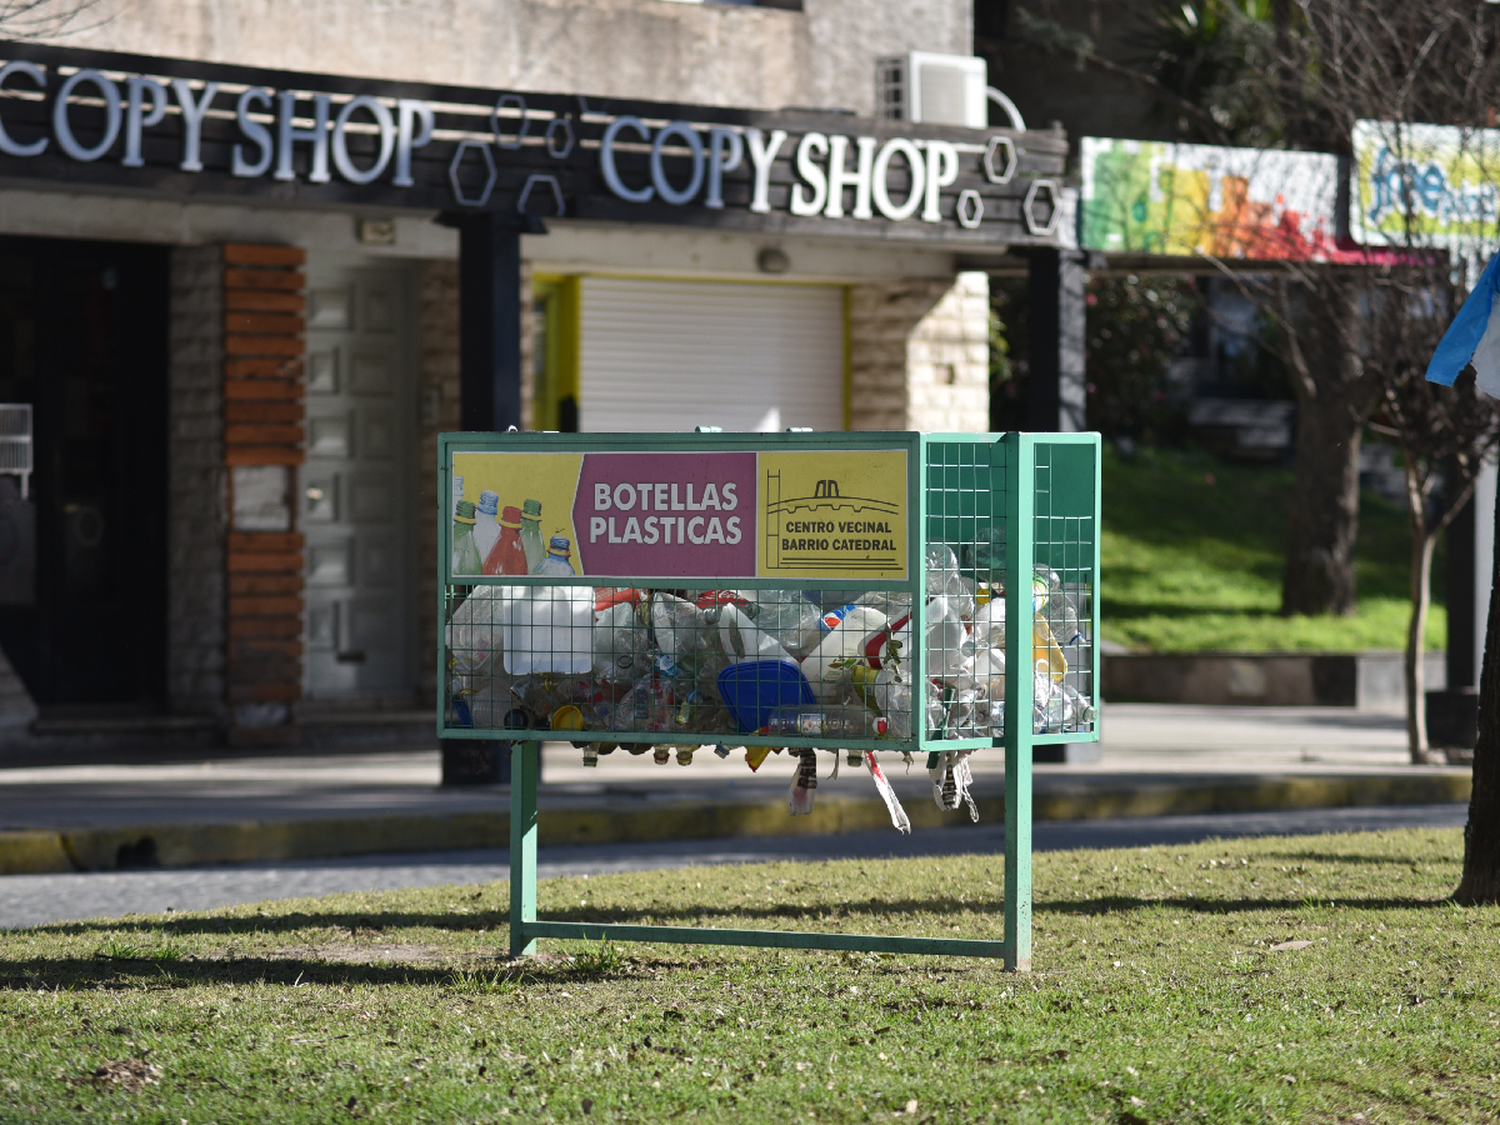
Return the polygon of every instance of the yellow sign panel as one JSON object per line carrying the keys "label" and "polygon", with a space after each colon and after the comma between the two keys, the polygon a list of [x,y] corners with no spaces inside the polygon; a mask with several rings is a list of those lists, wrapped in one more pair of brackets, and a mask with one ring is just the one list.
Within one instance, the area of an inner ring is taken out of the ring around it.
{"label": "yellow sign panel", "polygon": [[909,529],[907,459],[905,450],[827,450],[813,451],[761,452],[758,456],[757,507],[757,573],[759,577],[884,579],[906,580]]}

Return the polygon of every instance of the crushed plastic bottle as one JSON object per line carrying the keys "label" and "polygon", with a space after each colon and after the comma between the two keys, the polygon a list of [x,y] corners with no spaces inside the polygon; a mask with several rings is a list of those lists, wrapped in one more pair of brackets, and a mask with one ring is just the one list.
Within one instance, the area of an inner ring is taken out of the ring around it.
{"label": "crushed plastic bottle", "polygon": [[503,626],[505,618],[505,601],[500,586],[480,585],[475,587],[454,611],[446,629],[446,641],[450,668],[457,674],[468,677],[477,676],[490,667],[492,657],[503,650]]}
{"label": "crushed plastic bottle", "polygon": [[806,598],[801,591],[784,589],[748,591],[747,596],[754,611],[752,615],[757,627],[773,636],[794,659],[801,660],[817,647],[825,634],[820,625],[823,610]]}
{"label": "crushed plastic bottle", "polygon": [[906,741],[912,737],[912,704],[913,697],[911,685],[901,677],[899,670],[887,665],[876,674],[872,695],[881,713],[888,720],[890,736]]}
{"label": "crushed plastic bottle", "polygon": [[990,647],[1004,650],[1006,637],[1006,610],[1004,598],[993,598],[977,608],[973,622],[972,638],[976,648]]}
{"label": "crushed plastic bottle", "polygon": [[637,606],[629,602],[616,602],[597,614],[593,632],[593,674],[600,679],[612,683],[633,683],[650,668],[649,632],[640,619]]}
{"label": "crushed plastic bottle", "polygon": [[954,599],[946,595],[940,595],[931,599],[927,606],[926,640],[928,675],[945,679],[960,674],[966,661],[973,655],[974,647]]}
{"label": "crushed plastic bottle", "polygon": [[650,596],[650,620],[657,647],[674,668],[677,677],[694,678],[705,645],[706,613],[693,603],[664,592],[656,592]]}
{"label": "crushed plastic bottle", "polygon": [[615,720],[620,723],[619,729],[640,733],[665,731],[671,729],[672,721],[670,695],[664,684],[655,675],[636,682],[623,697],[615,710]]}
{"label": "crushed plastic bottle", "polygon": [[925,701],[928,737],[940,739],[951,737],[951,724],[950,707],[954,690],[930,679],[925,682]]}
{"label": "crushed plastic bottle", "polygon": [[781,735],[791,737],[873,738],[886,736],[889,732],[889,723],[887,719],[864,710],[819,708],[800,706],[780,706],[769,711],[766,723],[758,732],[763,735]]}
{"label": "crushed plastic bottle", "polygon": [[933,543],[928,546],[925,558],[926,564],[926,587],[928,598],[946,597],[961,620],[966,621],[972,620],[975,610],[975,582],[961,573],[957,556],[950,546],[940,543]]}

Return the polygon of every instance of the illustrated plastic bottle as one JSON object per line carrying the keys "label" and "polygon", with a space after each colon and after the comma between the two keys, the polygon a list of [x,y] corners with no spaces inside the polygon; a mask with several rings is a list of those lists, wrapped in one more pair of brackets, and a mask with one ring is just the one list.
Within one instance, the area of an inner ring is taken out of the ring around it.
{"label": "illustrated plastic bottle", "polygon": [[768,713],[765,725],[760,729],[759,734],[799,737],[881,738],[890,732],[888,720],[864,710],[820,708],[794,705],[776,707]]}
{"label": "illustrated plastic bottle", "polygon": [[475,516],[475,506],[472,502],[460,500],[457,505],[453,535],[452,572],[457,575],[477,575],[481,573],[482,562],[474,540]]}
{"label": "illustrated plastic bottle", "polygon": [[498,505],[498,495],[495,491],[485,490],[480,493],[480,498],[477,506],[474,533],[475,545],[482,560],[487,559],[489,553],[499,536],[500,529],[497,521]]}
{"label": "illustrated plastic bottle", "polygon": [[520,539],[520,509],[509,505],[504,509],[499,526],[499,535],[485,558],[483,570],[484,575],[524,575],[530,573],[527,568],[525,552]]}
{"label": "illustrated plastic bottle", "polygon": [[463,486],[464,478],[461,476],[454,476],[453,482],[452,509],[456,515],[458,505],[463,499]]}
{"label": "illustrated plastic bottle", "polygon": [[[566,577],[575,577],[575,572],[569,560],[571,549],[570,540],[563,536],[553,536],[550,540],[546,556],[530,573],[537,575],[544,575]],[[592,613],[592,592],[588,590],[590,602],[590,610]],[[507,515],[516,509],[506,508]]]}
{"label": "illustrated plastic bottle", "polygon": [[538,565],[544,561],[546,553],[540,530],[541,512],[541,502],[533,499],[527,499],[524,503],[521,515],[521,526],[520,537],[526,560],[527,573],[535,573]]}

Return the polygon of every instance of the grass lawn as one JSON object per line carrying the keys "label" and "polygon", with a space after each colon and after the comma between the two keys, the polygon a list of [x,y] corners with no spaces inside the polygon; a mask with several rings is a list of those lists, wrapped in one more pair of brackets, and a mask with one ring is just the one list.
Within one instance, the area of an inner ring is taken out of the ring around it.
{"label": "grass lawn", "polygon": [[[529,964],[505,965],[504,885],[383,893],[0,933],[0,1120],[7,1122],[659,1121],[982,1122],[1493,1122],[1500,1114],[1500,908],[1459,908],[1443,901],[1458,879],[1458,831],[1404,831],[1037,856],[1036,972],[1020,977],[975,960],[672,947],[543,947],[548,956]],[[1002,864],[995,855],[956,858],[761,865],[547,881],[540,886],[543,915],[567,918],[992,936],[1000,926]]]}
{"label": "grass lawn", "polygon": [[[1138,650],[1168,652],[1206,650],[1247,651],[1404,649],[1409,609],[1409,535],[1404,511],[1369,492],[1363,497],[1357,550],[1358,612],[1353,618],[1279,616],[1286,525],[1285,502],[1294,482],[1291,470],[1238,465],[1204,455],[1145,449],[1127,461],[1106,446],[1103,464],[1101,611],[1103,636]],[[1446,643],[1446,615],[1442,603],[1442,545],[1434,565],[1434,602],[1427,629],[1427,648],[1440,650]]]}

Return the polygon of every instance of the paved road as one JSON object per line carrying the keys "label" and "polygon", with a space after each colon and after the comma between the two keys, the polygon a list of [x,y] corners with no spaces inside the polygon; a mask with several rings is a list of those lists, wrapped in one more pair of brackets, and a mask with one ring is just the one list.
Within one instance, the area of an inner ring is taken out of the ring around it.
{"label": "paved road", "polygon": [[[229,905],[351,891],[502,881],[508,877],[505,849],[481,850],[165,870],[0,877],[0,928],[175,910],[203,910]],[[771,860],[934,855],[1003,851],[1003,825],[981,825],[976,827],[921,831],[907,838],[890,831],[835,835],[545,848],[540,853],[540,874],[545,877]],[[1462,827],[1468,810],[1462,805],[1304,810],[1279,812],[1037,823],[1033,839],[1036,850],[1125,847],[1193,842],[1219,837],[1371,830],[1411,826]]]}

